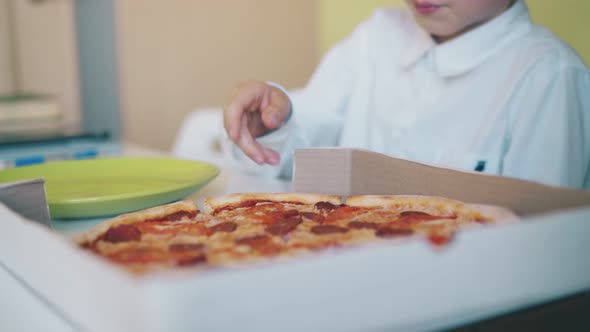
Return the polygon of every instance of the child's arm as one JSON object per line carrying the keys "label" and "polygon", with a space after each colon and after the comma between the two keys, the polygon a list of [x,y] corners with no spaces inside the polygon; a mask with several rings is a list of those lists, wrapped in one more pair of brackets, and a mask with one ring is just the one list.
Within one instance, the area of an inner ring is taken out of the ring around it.
{"label": "child's arm", "polygon": [[[366,24],[363,24],[348,38],[340,43],[327,54],[304,89],[291,95],[291,99],[285,99],[281,90],[262,82],[249,82],[235,89],[229,99],[224,111],[224,122],[227,133],[234,145],[230,154],[235,161],[243,158],[237,155],[242,153],[260,165],[267,164],[275,165],[280,161],[282,166],[290,165],[291,151],[297,147],[321,145],[325,146],[336,145],[343,119],[348,97],[351,93],[356,77],[366,31]],[[265,110],[264,105],[272,111]],[[275,147],[274,151],[268,147]]]}
{"label": "child's arm", "polygon": [[522,100],[516,104],[519,108],[510,122],[512,124],[511,137],[504,161],[503,170],[504,175],[534,180],[557,185],[575,187],[584,187],[584,182],[589,168],[590,152],[590,76],[587,69],[582,66],[570,66],[561,68],[555,64],[553,72],[537,72],[528,77],[514,97]]}

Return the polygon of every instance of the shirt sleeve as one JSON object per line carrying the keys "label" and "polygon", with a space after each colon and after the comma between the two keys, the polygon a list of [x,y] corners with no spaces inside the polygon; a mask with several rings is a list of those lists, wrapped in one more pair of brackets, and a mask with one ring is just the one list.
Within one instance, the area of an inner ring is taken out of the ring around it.
{"label": "shirt sleeve", "polygon": [[294,149],[298,148],[320,146],[336,146],[338,143],[348,100],[354,86],[357,75],[357,70],[363,51],[366,46],[367,21],[358,27],[351,36],[339,43],[329,51],[323,59],[308,83],[303,89],[289,93],[292,106],[292,113],[288,121],[280,128],[264,136],[257,138],[258,142],[278,151],[281,156],[281,164],[273,170],[267,166],[263,167],[258,167],[252,162],[233,143],[225,150],[234,167],[254,173],[277,174],[282,177],[290,178],[292,171],[292,157]]}
{"label": "shirt sleeve", "polygon": [[519,108],[511,122],[509,146],[503,162],[503,175],[512,176],[555,185],[582,188],[588,188],[588,173],[590,154],[590,78],[587,68],[574,66],[559,68],[555,66],[543,66],[550,69],[548,73],[541,71],[530,76],[521,86],[516,94],[520,101],[516,103]]}

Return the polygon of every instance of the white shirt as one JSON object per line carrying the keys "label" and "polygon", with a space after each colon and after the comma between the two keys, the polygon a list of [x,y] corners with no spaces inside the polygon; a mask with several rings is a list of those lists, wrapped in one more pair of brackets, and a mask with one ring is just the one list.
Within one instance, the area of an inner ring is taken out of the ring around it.
{"label": "white shirt", "polygon": [[533,180],[556,185],[582,187],[589,185],[590,133],[590,74],[582,61],[571,48],[547,30],[532,23],[525,2],[519,0],[509,10],[483,25],[443,44],[437,44],[416,22],[408,9],[382,9],[377,11],[348,38],[340,43],[328,53],[305,88],[292,96],[293,113],[291,119],[279,130],[258,139],[263,144],[269,144],[281,152],[283,175],[290,175],[292,150],[301,147],[332,146],[364,148],[401,158],[471,171],[475,171]]}

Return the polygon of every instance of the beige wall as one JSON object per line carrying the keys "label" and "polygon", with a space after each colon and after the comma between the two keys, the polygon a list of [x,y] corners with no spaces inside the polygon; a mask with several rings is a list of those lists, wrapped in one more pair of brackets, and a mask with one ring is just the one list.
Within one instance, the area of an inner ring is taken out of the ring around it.
{"label": "beige wall", "polygon": [[121,110],[124,139],[154,147],[168,149],[172,143],[183,117],[196,107],[222,105],[231,86],[239,80],[248,79],[274,80],[292,88],[304,85],[314,68],[317,60],[314,0],[116,0],[119,47]]}
{"label": "beige wall", "polygon": [[571,45],[580,55],[584,59],[586,64],[590,66],[590,1],[586,0],[527,0],[533,20],[537,23],[547,27]]}
{"label": "beige wall", "polygon": [[75,36],[73,5],[73,0],[29,1],[11,0],[14,12],[14,27],[15,47],[14,52],[18,59],[16,69],[16,87],[22,92],[32,92],[53,94],[59,97],[61,106],[64,112],[64,122],[75,127],[79,126],[80,110],[77,50]]}
{"label": "beige wall", "polygon": [[8,0],[0,0],[0,95],[10,94],[13,90],[13,79],[10,40],[8,10]]}
{"label": "beige wall", "polygon": [[336,43],[349,35],[356,26],[370,16],[376,8],[387,7],[398,7],[404,4],[404,0],[318,0],[316,5],[319,13],[317,17],[318,21],[318,31],[320,47],[321,52],[324,53]]}

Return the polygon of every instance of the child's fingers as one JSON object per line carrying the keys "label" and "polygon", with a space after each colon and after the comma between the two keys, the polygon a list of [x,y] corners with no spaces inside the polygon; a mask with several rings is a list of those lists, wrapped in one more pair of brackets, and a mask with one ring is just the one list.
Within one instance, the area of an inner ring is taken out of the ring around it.
{"label": "child's fingers", "polygon": [[265,147],[258,143],[252,134],[247,128],[248,127],[248,123],[246,119],[242,119],[242,127],[240,131],[241,137],[236,143],[245,154],[250,158],[260,165],[267,163],[271,165],[278,165],[280,161],[280,155],[275,151],[271,149]]}
{"label": "child's fingers", "polygon": [[232,141],[237,142],[241,136],[240,132],[242,128],[242,116],[244,113],[244,107],[239,99],[233,99],[227,106],[225,111],[224,120],[224,125],[225,129]]}
{"label": "child's fingers", "polygon": [[281,125],[285,117],[282,113],[284,113],[275,105],[271,105],[263,110],[261,116],[264,126],[270,129],[275,129]]}
{"label": "child's fingers", "polygon": [[231,139],[234,141],[238,141],[241,135],[243,117],[242,115],[247,112],[257,112],[271,103],[267,101],[265,102],[265,94],[269,88],[265,84],[256,82],[245,82],[234,89],[231,95],[224,112],[224,126]]}
{"label": "child's fingers", "polygon": [[265,156],[266,162],[271,165],[278,165],[280,162],[280,154],[277,152],[271,149],[264,147],[262,148]]}
{"label": "child's fingers", "polygon": [[283,98],[283,96],[278,96],[278,95],[270,100],[269,105],[261,110],[261,116],[263,123],[267,128],[271,129],[275,129],[282,125],[285,120],[288,116],[290,111],[290,103],[288,98]]}
{"label": "child's fingers", "polygon": [[273,165],[277,165],[280,161],[280,155],[271,149],[266,148],[261,145],[255,140],[255,136],[262,135],[270,129],[276,129],[283,123],[290,111],[290,102],[288,98],[282,91],[270,87],[263,83],[253,83],[251,82],[237,87],[231,95],[229,100],[224,110],[224,126],[226,131],[233,142],[250,158],[260,165],[267,163]]}
{"label": "child's fingers", "polygon": [[260,165],[264,164],[267,160],[264,152],[264,148],[256,141],[250,132],[247,127],[247,121],[244,116],[241,120],[241,124],[240,133],[239,139],[234,141],[246,155]]}

